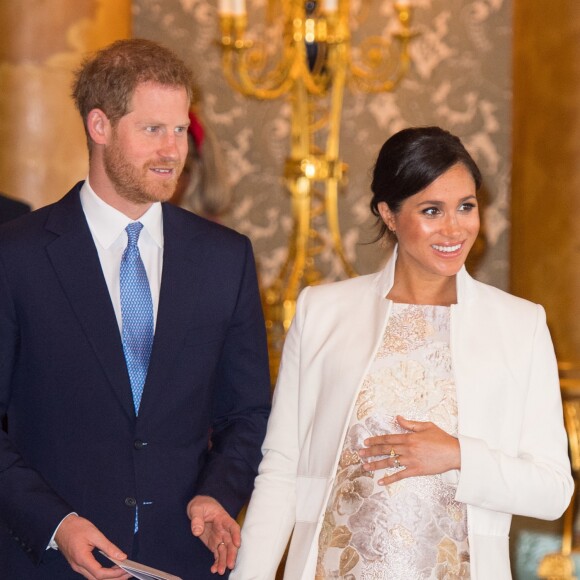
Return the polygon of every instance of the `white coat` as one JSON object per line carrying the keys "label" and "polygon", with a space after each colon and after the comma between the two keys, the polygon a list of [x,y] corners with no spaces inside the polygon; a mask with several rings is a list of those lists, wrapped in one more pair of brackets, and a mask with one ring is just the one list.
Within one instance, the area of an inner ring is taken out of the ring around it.
{"label": "white coat", "polygon": [[[559,518],[570,501],[574,486],[569,463],[555,355],[542,307],[474,280],[463,268],[457,275],[458,304],[451,306],[450,348],[457,393],[461,470],[444,473],[445,479],[457,486],[455,499],[466,504],[472,580],[510,580],[508,537],[512,514],[548,519]],[[286,340],[267,434],[263,447],[264,455],[242,531],[242,544],[231,580],[272,580],[291,535],[284,580],[310,580],[314,579],[320,527],[331,490],[344,437],[361,384],[381,342],[393,302],[385,298],[393,284],[395,255],[381,272],[327,285],[306,288],[299,297],[295,318]]]}

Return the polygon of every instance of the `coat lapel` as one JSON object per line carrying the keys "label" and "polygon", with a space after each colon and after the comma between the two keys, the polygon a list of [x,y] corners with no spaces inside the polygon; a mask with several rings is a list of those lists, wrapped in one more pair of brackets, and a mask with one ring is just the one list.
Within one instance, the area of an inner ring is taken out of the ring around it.
{"label": "coat lapel", "polygon": [[364,292],[351,297],[350,304],[356,305],[342,315],[341,319],[332,332],[332,340],[337,339],[336,346],[329,349],[336,353],[332,380],[324,380],[320,400],[326,404],[317,410],[317,420],[313,422],[313,430],[312,439],[313,443],[323,441],[324,445],[313,444],[310,464],[325,465],[324,473],[331,473],[335,467],[328,464],[329,460],[336,464],[335,458],[328,455],[329,441],[340,451],[357,396],[382,338],[391,303],[380,294],[376,279],[366,287]]}
{"label": "coat lapel", "polygon": [[[397,250],[396,246],[392,256],[380,273],[361,277],[348,283],[348,292],[341,295],[340,300],[336,294],[331,310],[332,320],[318,321],[325,328],[323,344],[332,354],[333,366],[326,366],[321,372],[319,403],[312,406],[315,410],[316,420],[312,422],[313,426],[311,453],[308,458],[308,469],[315,464],[319,473],[335,474],[336,465],[359,391],[383,336],[392,303],[386,297],[393,284]],[[330,446],[338,451],[334,458],[327,451]],[[319,385],[312,385],[312,389],[315,394]]]}
{"label": "coat lapel", "polygon": [[162,404],[164,395],[162,386],[167,384],[170,375],[195,313],[196,296],[204,290],[205,267],[204,262],[205,251],[194,240],[199,234],[195,229],[190,220],[184,220],[180,214],[164,203],[163,208],[164,243],[162,276],[154,342],[139,415],[144,416],[149,409],[154,410]]}
{"label": "coat lapel", "polygon": [[47,253],[72,308],[107,378],[126,413],[130,416],[134,416],[132,397],[118,326],[106,283],[102,271],[97,251],[82,209],[79,196],[81,184],[77,184],[62,200],[55,205],[47,221],[46,228],[58,236],[47,246]]}

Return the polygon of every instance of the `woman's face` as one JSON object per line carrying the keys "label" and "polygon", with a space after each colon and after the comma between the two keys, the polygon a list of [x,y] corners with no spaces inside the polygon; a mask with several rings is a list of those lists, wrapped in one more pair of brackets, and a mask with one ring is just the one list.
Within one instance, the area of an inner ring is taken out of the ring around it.
{"label": "woman's face", "polygon": [[456,164],[422,191],[406,199],[401,205],[397,213],[391,212],[386,202],[379,203],[378,208],[381,216],[387,227],[396,233],[399,246],[398,263],[426,278],[454,276],[464,264],[468,254],[476,239],[480,225],[474,180],[469,171],[463,164]]}

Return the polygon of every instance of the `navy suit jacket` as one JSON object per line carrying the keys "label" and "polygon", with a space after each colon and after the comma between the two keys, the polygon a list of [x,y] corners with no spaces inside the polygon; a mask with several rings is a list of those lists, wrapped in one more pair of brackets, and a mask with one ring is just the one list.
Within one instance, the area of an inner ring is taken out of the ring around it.
{"label": "navy suit jacket", "polygon": [[7,197],[0,193],[0,224],[9,221],[27,213],[30,211],[30,207],[26,203]]}
{"label": "navy suit jacket", "polygon": [[118,326],[97,253],[79,199],[80,182],[60,201],[0,227],[0,415],[8,417],[8,433],[0,432],[0,577],[34,580],[77,578],[59,551],[45,549],[59,521],[72,510],[93,522],[108,538],[131,556],[136,504],[139,509],[139,552],[142,562],[191,580],[209,579],[213,555],[192,533],[186,511],[187,502],[197,494],[213,495],[234,517],[249,497],[259,461],[269,408],[270,394],[265,331],[251,244],[246,237],[168,204],[163,205],[164,243],[163,268],[153,350],[138,418],[135,414]]}

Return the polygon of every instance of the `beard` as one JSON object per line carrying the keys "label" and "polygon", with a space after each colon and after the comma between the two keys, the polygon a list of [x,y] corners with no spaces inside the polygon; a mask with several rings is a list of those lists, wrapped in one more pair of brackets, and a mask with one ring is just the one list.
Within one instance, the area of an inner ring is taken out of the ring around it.
{"label": "beard", "polygon": [[[125,158],[125,154],[117,139],[113,139],[110,145],[104,149],[104,168],[108,177],[113,184],[118,195],[131,202],[141,204],[168,201],[173,195],[176,189],[179,176],[183,167],[183,162],[179,163],[173,160],[148,161],[141,169]],[[173,179],[155,179],[151,176],[150,167],[174,169]]]}

